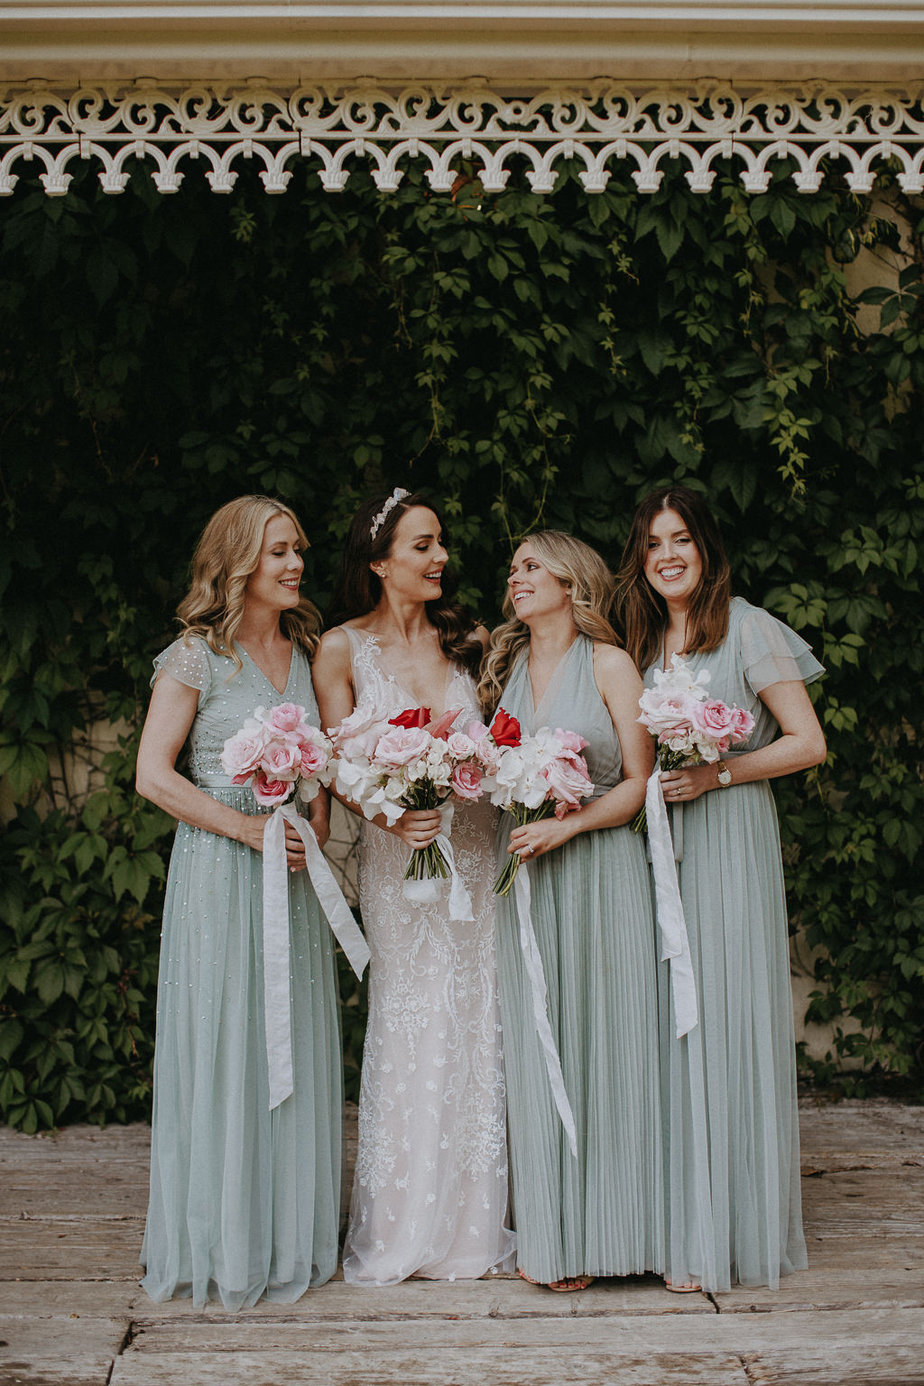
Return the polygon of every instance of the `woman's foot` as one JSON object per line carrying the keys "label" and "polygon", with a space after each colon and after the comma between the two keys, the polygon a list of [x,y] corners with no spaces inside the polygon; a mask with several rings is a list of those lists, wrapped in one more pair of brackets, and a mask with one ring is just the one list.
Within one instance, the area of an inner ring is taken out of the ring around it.
{"label": "woman's foot", "polygon": [[595,1277],[591,1275],[581,1275],[573,1277],[567,1277],[559,1281],[547,1283],[536,1280],[529,1276],[521,1269],[517,1267],[517,1275],[526,1282],[537,1287],[546,1288],[556,1292],[573,1292],[587,1289],[594,1282]]}
{"label": "woman's foot", "polygon": [[702,1288],[700,1284],[693,1282],[687,1282],[675,1284],[665,1277],[664,1285],[667,1290],[674,1293],[689,1293],[700,1292]]}

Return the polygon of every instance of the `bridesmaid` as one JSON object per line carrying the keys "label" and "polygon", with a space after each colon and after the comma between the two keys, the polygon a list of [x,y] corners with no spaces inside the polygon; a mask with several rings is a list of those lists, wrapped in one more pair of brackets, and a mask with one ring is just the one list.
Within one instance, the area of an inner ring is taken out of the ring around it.
{"label": "bridesmaid", "polygon": [[769,779],[818,764],[826,757],[825,741],[804,686],[824,672],[804,641],[767,612],[731,595],[729,567],[715,523],[700,497],[683,486],[651,492],[635,513],[618,576],[620,605],[629,651],[649,681],[678,652],[689,658],[693,672],[709,672],[708,695],[750,710],[757,724],[747,744],[718,762],[661,774],[666,801],[683,807],[683,847],[678,872],[697,989],[700,1023],[679,1041],[670,1022],[670,974],[662,967],[662,1111],[668,1191],[667,1272],[675,1289],[727,1290],[732,1283],[778,1286],[780,1276],[807,1265],[802,1227],[794,1044],[786,907],[778,825]]}
{"label": "bridesmaid", "polygon": [[650,888],[643,841],[628,826],[642,804],[654,757],[649,738],[637,721],[641,679],[609,623],[615,579],[595,551],[566,533],[542,532],[529,536],[513,554],[504,609],[509,619],[494,632],[480,692],[489,709],[501,705],[530,733],[543,726],[579,732],[589,743],[584,753],[596,788],[593,799],[561,821],[552,818],[510,831],[502,825],[500,861],[516,851],[530,863],[532,918],[548,986],[550,1020],[576,1125],[578,1158],[573,1157],[556,1109],[535,1026],[513,894],[498,899],[498,965],[506,1061],[513,1192],[520,1276],[559,1291],[581,1290],[595,1278],[662,1270],[662,1197],[658,1081],[656,964]]}
{"label": "bridesmaid", "polygon": [[[166,890],[158,993],[150,1197],[143,1249],[144,1287],[154,1300],[191,1295],[196,1306],[217,1295],[230,1310],[253,1304],[264,1292],[271,1301],[292,1302],[333,1275],[338,1249],[341,1087],[338,1007],[332,941],[306,874],[303,843],[287,825],[290,930],[289,995],[282,1003],[291,1006],[294,1092],[270,1112],[264,1023],[261,854],[265,819],[249,788],[232,786],[219,761],[223,744],[261,704],[299,703],[317,725],[310,659],[317,642],[318,612],[299,592],[306,536],[291,510],[267,497],[243,496],[222,507],[207,524],[194,556],[191,588],[178,609],[184,633],[155,660],[154,689],[138,753],[138,791],[179,820]],[[309,820],[321,844],[327,837],[328,800],[323,792],[312,802]],[[177,759],[188,740],[188,778],[175,769]]]}

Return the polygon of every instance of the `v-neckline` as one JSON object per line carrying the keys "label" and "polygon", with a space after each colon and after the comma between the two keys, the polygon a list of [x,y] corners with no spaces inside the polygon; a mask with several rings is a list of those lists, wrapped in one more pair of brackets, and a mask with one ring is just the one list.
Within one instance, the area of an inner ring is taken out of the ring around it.
{"label": "v-neckline", "polygon": [[292,641],[290,651],[290,661],[286,681],[282,690],[278,689],[269,676],[250,654],[243,645],[238,646],[243,654],[257,672],[272,689],[279,698],[284,697],[289,688],[293,674],[295,655],[295,645]]}
{"label": "v-neckline", "polygon": [[537,702],[529,667],[529,653],[528,648],[526,655],[525,674],[526,682],[530,697],[534,723],[538,722],[539,713],[552,693],[557,690],[564,667],[582,637],[579,631],[554,666],[541,696]]}
{"label": "v-neckline", "polygon": [[[415,696],[401,681],[396,673],[390,666],[387,658],[382,651],[380,639],[374,632],[365,632],[366,639],[374,644],[380,664],[387,677],[391,680],[395,687],[410,698],[412,706],[426,706],[415,702]],[[449,691],[455,676],[456,665],[449,661],[443,688],[443,697],[444,707],[437,713],[430,706],[431,720],[436,720],[449,710]]]}

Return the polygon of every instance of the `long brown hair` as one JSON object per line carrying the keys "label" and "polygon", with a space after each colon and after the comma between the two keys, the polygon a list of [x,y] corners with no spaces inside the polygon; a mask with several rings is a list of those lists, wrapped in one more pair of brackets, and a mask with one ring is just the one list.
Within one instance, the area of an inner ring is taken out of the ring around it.
{"label": "long brown hair", "polygon": [[[423,492],[412,492],[392,503],[372,535],[373,522],[380,516],[394,493],[374,496],[362,504],[354,516],[342,555],[338,580],[332,604],[331,626],[366,615],[378,605],[383,591],[381,580],[371,569],[371,564],[385,560],[390,554],[397,524],[407,511],[416,507],[427,508],[435,514],[442,532],[442,545],[448,548],[449,537],[438,507]],[[478,640],[472,638],[476,622],[454,598],[457,584],[449,565],[443,570],[441,596],[426,604],[427,618],[437,631],[441,648],[445,656],[477,677],[483,650]]]}
{"label": "long brown hair", "polygon": [[[182,635],[200,635],[214,652],[232,658],[236,673],[243,666],[233,643],[242,618],[248,579],[259,565],[267,522],[276,516],[287,516],[294,524],[303,548],[309,547],[301,525],[291,509],[276,499],[258,495],[244,495],[224,505],[208,521],[200,537],[193,557],[191,587],[176,611],[183,625]],[[280,614],[280,626],[284,634],[311,657],[317,645],[321,624],[320,612],[306,597],[301,597],[297,606]]]}
{"label": "long brown hair", "polygon": [[718,647],[727,637],[731,589],[729,565],[717,526],[705,503],[697,493],[681,484],[657,489],[644,498],[635,513],[617,574],[617,610],[624,631],[628,653],[642,671],[660,658],[663,636],[667,621],[667,604],[652,588],[644,574],[651,526],[658,513],[670,509],[679,514],[698,550],[702,565],[701,578],[690,600],[687,612],[685,652],[709,651]]}
{"label": "long brown hair", "polygon": [[[615,578],[602,557],[589,545],[569,534],[559,531],[539,531],[525,536],[521,542],[530,544],[544,567],[565,586],[569,588],[572,602],[572,619],[579,632],[598,642],[613,645],[621,644],[611,623],[615,591]],[[499,701],[516,655],[529,643],[530,633],[528,626],[517,617],[509,587],[502,607],[507,620],[493,631],[481,681],[478,688],[479,699],[487,712],[493,711]]]}

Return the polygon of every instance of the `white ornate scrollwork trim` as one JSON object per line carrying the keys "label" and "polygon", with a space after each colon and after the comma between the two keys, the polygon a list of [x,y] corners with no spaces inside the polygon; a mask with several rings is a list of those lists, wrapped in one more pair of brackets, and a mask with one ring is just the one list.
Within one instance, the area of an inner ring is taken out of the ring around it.
{"label": "white ornate scrollwork trim", "polygon": [[480,87],[413,87],[397,92],[368,85],[343,90],[319,86],[281,92],[255,82],[225,88],[152,86],[78,88],[69,92],[38,85],[0,91],[0,196],[13,193],[21,163],[39,160],[41,181],[48,196],[64,195],[71,181],[70,165],[86,159],[98,165],[102,190],[115,194],[125,190],[130,159],[150,160],[155,187],[164,194],[179,190],[188,160],[205,160],[205,176],[216,194],[232,191],[241,159],[257,159],[266,193],[284,193],[299,160],[316,168],[325,191],[342,191],[357,160],[366,163],[380,192],[397,190],[408,158],[426,160],[425,175],[433,192],[450,191],[462,159],[475,166],[486,192],[503,191],[517,158],[526,160],[526,177],[534,193],[552,192],[562,160],[578,160],[580,180],[588,193],[603,192],[616,165],[627,165],[639,192],[652,193],[660,186],[665,161],[680,159],[693,192],[710,192],[719,160],[736,160],[742,185],[749,193],[767,190],[774,160],[792,159],[794,183],[803,194],[818,191],[829,163],[838,162],[852,191],[869,192],[882,165],[891,163],[905,193],[924,192],[924,91],[871,88],[850,92],[829,87],[768,87],[743,93],[726,86],[644,90],[602,81],[579,88],[554,87],[514,99]]}

